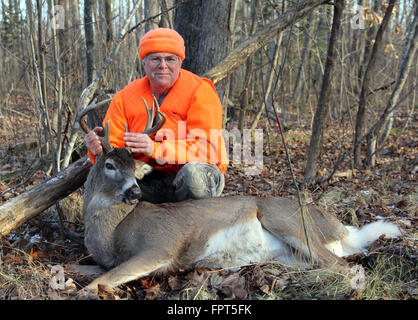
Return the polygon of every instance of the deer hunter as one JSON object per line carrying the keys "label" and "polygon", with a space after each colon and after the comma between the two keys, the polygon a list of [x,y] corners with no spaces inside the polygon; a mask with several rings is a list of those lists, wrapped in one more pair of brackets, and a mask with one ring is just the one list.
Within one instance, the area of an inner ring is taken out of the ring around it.
{"label": "deer hunter", "polygon": [[[142,61],[146,76],[131,83],[115,95],[103,122],[103,126],[109,120],[109,137],[111,145],[115,147],[129,147],[134,158],[149,164],[153,168],[152,172],[139,182],[142,192],[142,199],[155,203],[182,201],[189,198],[196,199],[216,197],[220,195],[224,186],[224,177],[228,164],[224,141],[221,135],[216,137],[216,141],[211,141],[210,130],[222,130],[222,106],[212,82],[181,68],[185,55],[184,40],[175,30],[163,28],[158,28],[145,34],[140,42],[139,55]],[[148,116],[143,106],[143,99],[149,104],[153,103],[153,95],[157,100],[162,112],[166,115],[166,120],[160,131],[150,136],[143,133]],[[85,136],[85,141],[92,163],[102,149],[97,133],[104,129],[96,127]],[[125,132],[125,124],[128,124],[129,132]],[[192,139],[186,139],[187,135]]]}

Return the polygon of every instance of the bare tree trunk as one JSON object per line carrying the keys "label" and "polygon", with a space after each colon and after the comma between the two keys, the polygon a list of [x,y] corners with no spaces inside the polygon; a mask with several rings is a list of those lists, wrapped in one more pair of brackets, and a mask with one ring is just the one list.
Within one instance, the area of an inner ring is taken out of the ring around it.
{"label": "bare tree trunk", "polygon": [[[171,11],[161,16],[160,27],[168,28],[172,29],[174,28],[173,15]],[[163,12],[167,11],[167,9],[173,6],[174,0],[160,0],[161,4],[161,11]]]}
{"label": "bare tree trunk", "polygon": [[[230,4],[231,0],[220,0],[206,1],[192,0],[177,8],[174,21],[176,30],[184,37],[186,48],[186,57],[182,67],[200,75],[214,66],[226,56],[227,50],[230,46],[231,40],[228,30],[228,20]],[[223,88],[217,87],[219,96],[223,96]],[[180,0],[175,3],[182,2]]]}
{"label": "bare tree trunk", "polygon": [[[360,40],[361,41],[360,46],[360,53],[362,54],[360,63],[358,63],[359,67],[358,76],[358,83],[360,89],[362,86],[362,81],[364,78],[364,73],[369,60],[370,60],[370,56],[371,50],[373,43],[372,39],[376,38],[375,37],[376,31],[377,28],[375,23],[373,26],[370,26],[365,33],[365,38]],[[377,11],[380,6],[380,0],[374,0],[373,8],[372,9],[373,11]]]}
{"label": "bare tree trunk", "polygon": [[389,0],[389,6],[387,7],[385,15],[376,35],[375,41],[373,45],[368,64],[363,77],[362,86],[360,95],[356,121],[355,135],[353,145],[354,159],[354,163],[356,167],[360,167],[362,163],[361,156],[361,140],[363,133],[367,100],[370,90],[370,80],[372,75],[372,71],[374,67],[376,61],[377,55],[383,36],[383,34],[389,22],[396,0]]}
{"label": "bare tree trunk", "polygon": [[84,27],[85,31],[86,51],[86,61],[87,83],[87,87],[91,83],[93,79],[94,65],[94,58],[93,54],[94,42],[93,26],[92,17],[92,0],[84,0]]}
{"label": "bare tree trunk", "polygon": [[[372,128],[367,135],[367,161],[370,166],[375,166],[375,155],[377,143],[377,138],[383,126],[389,121],[393,120],[393,112],[397,106],[400,98],[400,94],[406,82],[409,73],[412,66],[414,66],[414,58],[417,50],[418,36],[418,5],[415,6],[415,15],[405,42],[403,56],[401,65],[397,81],[383,113],[380,118]],[[379,142],[384,143],[384,140]]]}
{"label": "bare tree trunk", "polygon": [[[242,132],[244,125],[244,120],[247,107],[248,109],[249,100],[249,96],[250,82],[253,82],[252,77],[253,61],[253,57],[251,57],[247,60],[246,65],[245,76],[243,89],[240,96],[240,110],[238,122],[238,129]],[[250,36],[254,35],[257,29],[258,21],[258,14],[260,7],[260,1],[254,0],[252,3],[251,11],[252,15],[252,19],[250,31]]]}
{"label": "bare tree trunk", "polygon": [[[228,52],[232,50],[235,44],[235,32],[236,18],[237,6],[238,0],[231,0],[229,11],[228,28],[229,36],[231,40],[227,49]],[[228,115],[229,101],[229,97],[231,85],[231,78],[229,77],[225,80],[225,84],[223,97],[221,97],[223,106],[223,128],[225,128],[227,120]]]}
{"label": "bare tree trunk", "polygon": [[[56,113],[57,117],[56,138],[56,145],[54,163],[53,167],[54,169],[53,173],[56,174],[60,171],[60,167],[62,146],[61,134],[62,128],[62,116],[63,90],[63,79],[61,75],[61,63],[59,60],[60,52],[59,43],[57,40],[56,25],[55,21],[51,24],[52,34],[52,39],[53,55],[55,66],[55,74],[56,82],[55,80],[56,88],[56,104],[57,108]],[[50,13],[54,13],[53,5],[52,0],[48,0],[48,5]]]}
{"label": "bare tree trunk", "polygon": [[[160,8],[159,1],[153,0],[144,0],[144,14],[145,18],[148,18],[154,16],[158,14]],[[159,25],[158,18],[155,18],[145,23],[145,33],[149,31],[158,27]]]}
{"label": "bare tree trunk", "polygon": [[313,183],[316,175],[317,161],[322,148],[323,133],[324,133],[326,121],[327,121],[329,97],[331,86],[332,75],[335,64],[336,43],[338,38],[342,14],[344,7],[344,0],[337,0],[334,4],[334,13],[331,33],[329,41],[322,85],[317,107],[314,118],[312,133],[305,173],[305,183],[309,184]]}
{"label": "bare tree trunk", "polygon": [[[112,0],[105,0],[100,8],[98,8],[99,14],[103,13],[104,17],[105,23],[100,23],[96,25],[103,29],[95,34],[98,44],[101,40],[105,43],[103,50],[102,48],[99,56],[96,52],[96,58],[101,60],[107,57],[112,47],[114,41],[113,18],[112,4]],[[114,74],[108,70],[105,70],[103,77],[103,85],[108,87],[110,81],[114,79]],[[92,121],[91,114],[87,116],[88,121]],[[105,34],[105,39],[99,40],[103,38],[101,33]]]}
{"label": "bare tree trunk", "polygon": [[106,0],[105,3],[105,13],[106,27],[107,25],[106,32],[106,55],[108,54],[109,50],[110,50],[114,40],[113,33],[113,24],[112,9],[111,4],[112,6],[112,0]]}
{"label": "bare tree trunk", "polygon": [[43,127],[45,140],[46,150],[46,154],[49,154],[51,150],[51,142],[50,135],[51,131],[49,115],[48,109],[47,92],[47,86],[46,63],[45,58],[46,50],[44,42],[43,24],[42,9],[42,5],[41,0],[37,0],[38,24],[38,50],[39,54],[38,58],[39,64],[39,81],[38,85],[40,86],[39,95],[40,104],[41,112],[41,116]]}
{"label": "bare tree trunk", "polygon": [[[70,15],[65,15],[65,19],[64,23],[65,29],[60,29],[56,30],[56,32],[58,37],[59,38],[55,40],[58,41],[59,53],[58,57],[60,57],[59,62],[60,60],[60,72],[62,77],[63,83],[63,96],[65,96],[65,90],[68,89],[70,81],[69,77],[66,77],[66,73],[70,68],[70,55],[68,51],[67,51],[70,45],[73,45],[71,41],[72,36],[68,29],[70,28],[71,24],[71,19]],[[67,0],[58,0],[58,4],[64,7],[65,12],[69,12],[70,8],[69,6],[70,4]],[[61,53],[63,53],[65,52],[60,58]],[[76,14],[74,11],[74,17]]]}
{"label": "bare tree trunk", "polygon": [[313,12],[310,12],[307,19],[307,22],[305,34],[304,45],[302,53],[301,61],[299,66],[296,78],[295,85],[293,93],[293,102],[297,105],[299,104],[302,94],[303,83],[302,78],[302,74],[305,63],[307,60],[308,52],[310,45],[310,41],[312,36],[311,33],[313,17]]}
{"label": "bare tree trunk", "polygon": [[251,126],[251,131],[254,131],[261,116],[264,111],[271,91],[276,69],[278,64],[280,48],[283,35],[282,31],[278,36],[276,41],[275,50],[273,56],[272,64],[271,67],[270,72],[268,77],[264,94],[264,97],[261,102],[261,105]]}
{"label": "bare tree trunk", "polygon": [[[81,61],[85,62],[84,50],[85,46],[80,43],[74,51],[69,50],[79,38],[82,33],[82,24],[80,16],[79,0],[67,1],[68,10],[74,13],[72,17],[66,14],[65,16],[67,25],[69,29],[64,32],[60,29],[60,44],[65,42],[65,45],[60,46],[63,51],[67,52],[65,55],[65,69],[63,69],[63,73],[65,82],[66,83],[65,88],[71,91],[71,78],[66,76],[72,72],[78,74],[84,72],[84,68],[76,68],[81,65],[76,62]],[[80,91],[83,87],[84,84],[81,80],[74,89]],[[71,106],[75,106],[76,97],[71,97],[69,102]]]}

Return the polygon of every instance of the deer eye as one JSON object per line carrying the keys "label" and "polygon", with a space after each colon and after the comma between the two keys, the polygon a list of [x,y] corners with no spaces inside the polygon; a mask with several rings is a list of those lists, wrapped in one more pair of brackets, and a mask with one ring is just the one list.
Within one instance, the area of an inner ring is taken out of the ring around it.
{"label": "deer eye", "polygon": [[112,164],[108,163],[106,163],[105,166],[106,169],[111,170],[115,170],[115,168]]}

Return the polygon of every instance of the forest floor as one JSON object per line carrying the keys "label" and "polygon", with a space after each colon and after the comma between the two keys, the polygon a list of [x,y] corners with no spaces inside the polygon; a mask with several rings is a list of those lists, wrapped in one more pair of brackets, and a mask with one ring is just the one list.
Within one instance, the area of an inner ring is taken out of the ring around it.
{"label": "forest floor", "polygon": [[[348,275],[326,270],[293,270],[277,263],[257,264],[242,266],[234,270],[210,270],[206,269],[182,270],[178,273],[140,279],[114,289],[100,287],[98,299],[208,299],[261,299],[265,300],[288,299],[416,299],[418,294],[417,249],[417,217],[418,187],[417,183],[418,121],[416,113],[408,126],[404,127],[405,122],[396,119],[388,143],[378,156],[376,168],[352,171],[349,156],[330,180],[307,190],[306,196],[324,209],[335,214],[346,224],[358,226],[381,219],[395,222],[402,228],[403,236],[393,239],[379,238],[365,252],[345,258],[353,269]],[[91,281],[93,276],[72,267],[76,265],[94,264],[83,245],[63,238],[60,232],[56,210],[54,206],[29,221],[0,240],[0,299],[75,299],[77,290]],[[0,128],[0,204],[28,189],[47,177],[37,157],[36,138],[33,128],[34,111],[26,108],[17,98],[13,113],[3,110]],[[262,172],[257,175],[248,176],[242,164],[231,164],[226,175],[226,185],[223,195],[257,195],[261,197],[278,196],[296,197],[296,190],[292,180],[277,125],[272,124],[271,128],[264,129],[264,151]],[[307,114],[298,119],[287,119],[285,135],[290,157],[297,181],[302,181],[311,131],[309,126],[311,115]],[[318,172],[320,176],[326,177],[343,151],[350,150],[351,137],[349,125],[334,124],[327,128]],[[83,223],[81,215],[82,191],[78,191],[60,202],[66,221],[65,226],[79,233],[83,233]]]}

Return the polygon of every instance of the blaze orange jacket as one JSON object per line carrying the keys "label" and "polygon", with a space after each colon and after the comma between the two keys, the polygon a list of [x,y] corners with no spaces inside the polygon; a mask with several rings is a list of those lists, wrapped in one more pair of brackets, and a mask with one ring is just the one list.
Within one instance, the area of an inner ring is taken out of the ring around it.
{"label": "blaze orange jacket", "polygon": [[[172,174],[177,172],[186,162],[198,161],[216,164],[222,173],[225,173],[229,162],[222,133],[222,106],[213,83],[209,80],[198,76],[186,70],[181,69],[179,77],[162,102],[160,109],[166,116],[166,121],[162,128],[154,135],[150,136],[155,145],[154,154],[150,157],[133,154],[134,158],[148,163],[157,170]],[[146,100],[150,108],[153,101],[149,79],[145,77],[132,82],[114,96],[103,122],[103,127],[109,119],[109,138],[112,146],[122,148],[126,146],[123,139],[125,132],[125,123],[128,123],[129,131],[141,133],[145,128],[147,116],[142,97]],[[94,163],[95,157],[89,152],[90,159]]]}

